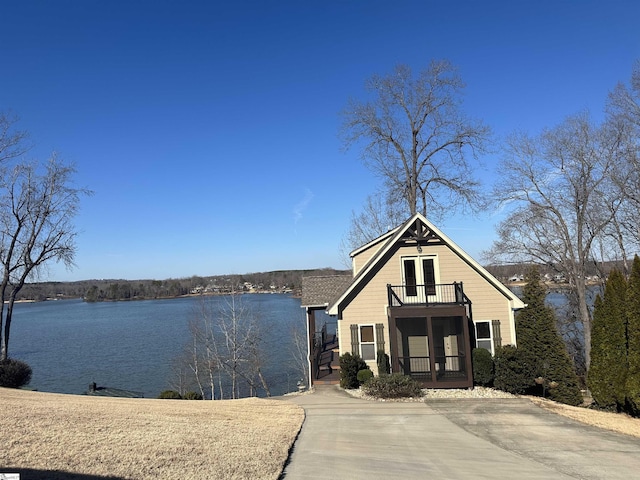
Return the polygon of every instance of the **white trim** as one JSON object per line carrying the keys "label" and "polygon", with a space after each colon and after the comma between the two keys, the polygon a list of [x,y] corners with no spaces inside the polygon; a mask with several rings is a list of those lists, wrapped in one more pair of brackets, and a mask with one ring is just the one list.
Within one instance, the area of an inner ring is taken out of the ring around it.
{"label": "white trim", "polygon": [[[366,361],[375,361],[376,359],[377,337],[375,324],[370,324],[357,324],[358,328],[358,345],[359,353],[362,359]],[[368,327],[372,327],[373,337],[373,342],[367,342],[363,342],[361,332],[362,327]],[[362,347],[363,343],[367,345],[373,344],[373,359],[365,359],[362,351]]]}
{"label": "white trim", "polygon": [[[416,213],[403,225],[387,233],[352,253],[354,255],[361,251],[367,246],[371,246],[386,239],[388,241],[373,256],[361,270],[357,272],[355,280],[343,294],[329,307],[327,311],[329,315],[338,315],[340,305],[360,283],[375,266],[385,253],[394,247],[406,230],[418,219],[422,222],[454,252],[465,262],[475,270],[491,285],[500,292],[509,300],[512,311],[510,316],[513,317],[513,310],[517,310],[525,307],[525,304],[512,292],[492,275],[483,267],[436,227],[432,224],[420,213]],[[512,332],[515,332],[515,321],[511,317],[512,328]],[[512,344],[515,344],[515,338],[512,338]]]}
{"label": "white trim", "polygon": [[426,285],[426,283],[423,260],[429,259],[433,259],[434,279],[434,284],[440,284],[440,271],[438,254],[408,254],[406,255],[402,255],[398,258],[400,259],[403,285],[407,285],[405,267],[404,261],[410,259],[418,260],[414,262],[416,277],[416,285]]}
{"label": "white trim", "polygon": [[351,252],[350,255],[352,258],[356,256],[360,253],[387,239],[395,233],[400,227],[400,225],[373,240],[360,247],[359,247]]}
{"label": "white trim", "polygon": [[309,319],[309,309],[305,307],[305,313],[306,313],[305,317],[306,331],[307,354],[308,374],[308,389],[310,392],[313,387],[312,371],[311,354],[311,343]]}
{"label": "white trim", "polygon": [[[510,344],[517,348],[516,332],[515,319],[515,313],[516,309],[513,305],[513,302],[510,302],[509,316],[510,334],[510,341],[505,343],[504,338],[502,343],[503,345]],[[517,308],[524,308],[528,305],[521,302],[523,306]]]}
{"label": "white trim", "polygon": [[[477,325],[480,323],[487,323],[489,330],[489,336],[488,340],[490,341],[490,347],[491,345],[490,353],[495,356],[495,347],[493,335],[493,326],[491,320],[474,320],[473,323],[474,327],[475,347],[478,348],[485,348],[483,347],[478,347],[478,336]],[[485,337],[479,340],[487,340]]]}

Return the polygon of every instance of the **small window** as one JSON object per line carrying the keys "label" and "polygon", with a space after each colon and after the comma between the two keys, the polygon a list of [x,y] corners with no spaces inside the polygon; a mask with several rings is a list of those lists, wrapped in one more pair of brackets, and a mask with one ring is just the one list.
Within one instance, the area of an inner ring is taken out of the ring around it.
{"label": "small window", "polygon": [[491,322],[487,321],[484,321],[475,323],[476,335],[476,348],[483,348],[487,350],[493,354],[493,345],[491,333]]}
{"label": "small window", "polygon": [[360,327],[360,343],[361,357],[365,360],[375,360],[375,344],[374,325],[364,325]]}

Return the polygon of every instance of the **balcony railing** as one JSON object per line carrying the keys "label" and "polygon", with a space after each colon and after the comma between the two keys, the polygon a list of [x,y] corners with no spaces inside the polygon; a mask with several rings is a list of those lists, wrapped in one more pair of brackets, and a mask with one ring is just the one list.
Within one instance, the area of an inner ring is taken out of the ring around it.
{"label": "balcony railing", "polygon": [[400,285],[396,286],[387,284],[388,300],[388,306],[397,307],[407,305],[464,305],[472,303],[464,293],[462,282],[456,282],[449,284]]}

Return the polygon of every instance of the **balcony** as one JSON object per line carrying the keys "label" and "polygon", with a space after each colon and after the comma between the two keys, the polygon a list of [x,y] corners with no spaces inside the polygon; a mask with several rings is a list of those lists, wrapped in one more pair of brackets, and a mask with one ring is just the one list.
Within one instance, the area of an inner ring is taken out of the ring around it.
{"label": "balcony", "polygon": [[434,284],[412,285],[387,285],[388,303],[389,307],[401,307],[406,305],[417,306],[448,305],[469,305],[472,303],[464,293],[462,282],[455,282],[451,284]]}

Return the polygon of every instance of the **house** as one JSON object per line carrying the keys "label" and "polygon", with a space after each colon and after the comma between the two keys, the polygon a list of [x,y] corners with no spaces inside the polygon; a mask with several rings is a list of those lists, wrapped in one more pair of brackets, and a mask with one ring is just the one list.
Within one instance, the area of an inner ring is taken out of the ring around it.
{"label": "house", "polygon": [[382,351],[389,355],[392,371],[411,375],[428,388],[459,388],[472,386],[471,350],[476,347],[485,348],[494,354],[496,347],[505,344],[516,345],[514,312],[526,306],[521,300],[422,215],[418,213],[401,225],[351,253],[353,277],[307,277],[303,279],[302,306],[306,311],[309,343],[309,364],[311,384],[318,378],[327,334],[326,329],[316,332],[316,312],[323,311],[336,319],[337,352],[340,356],[347,352],[359,354],[377,374],[377,352]]}

